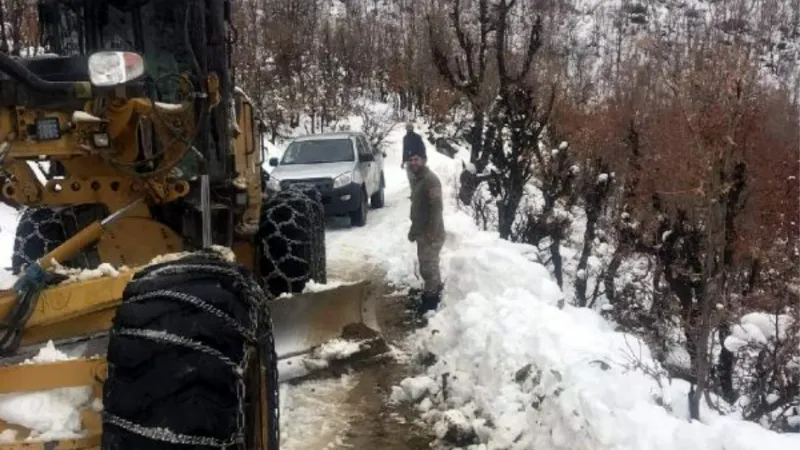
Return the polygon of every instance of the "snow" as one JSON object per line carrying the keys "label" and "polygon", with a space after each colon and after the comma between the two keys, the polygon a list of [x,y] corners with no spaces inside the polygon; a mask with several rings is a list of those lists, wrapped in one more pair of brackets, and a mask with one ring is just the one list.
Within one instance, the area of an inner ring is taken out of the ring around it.
{"label": "snow", "polygon": [[364,341],[354,341],[342,339],[335,339],[321,345],[321,346],[314,351],[314,356],[320,359],[328,361],[340,360],[345,359],[361,350],[361,347]]}
{"label": "snow", "polygon": [[125,267],[118,269],[107,263],[102,263],[97,268],[91,269],[82,269],[68,268],[61,265],[54,261],[54,272],[69,277],[60,284],[68,284],[100,278],[108,276],[117,278],[120,274],[120,270],[126,270]]}
{"label": "snow", "polygon": [[439,387],[435,381],[429,377],[425,376],[409,378],[404,379],[399,386],[393,386],[392,393],[390,399],[391,402],[400,402],[411,401],[415,402],[421,400],[430,394],[435,394],[439,391]]}
{"label": "snow", "polygon": [[[564,294],[537,259],[538,249],[498,239],[498,233],[479,231],[469,216],[456,208],[454,185],[469,156],[462,151],[453,160],[440,154],[426,141],[430,166],[443,182],[447,239],[440,260],[446,288],[440,310],[430,316],[428,326],[409,337],[408,344],[416,361],[432,353],[437,361],[418,375],[393,386],[388,402],[412,403],[433,430],[448,442],[462,440],[461,448],[487,449],[709,449],[797,448],[800,437],[773,433],[756,424],[721,416],[702,406],[703,423],[688,421],[687,383],[648,375],[636,367],[657,367],[646,345],[631,335],[619,333],[595,311],[567,306]],[[357,230],[334,223],[329,229],[327,240],[329,264],[337,280],[363,280],[366,270],[380,270],[398,290],[421,286],[414,245],[406,241],[409,202],[406,174],[399,166],[403,127],[400,123],[386,136],[386,208],[370,211],[367,226]],[[687,356],[676,349],[672,359],[683,364]],[[587,271],[594,271],[600,260],[593,255]],[[424,125],[416,132],[427,135]]]}
{"label": "snow", "polygon": [[[15,394],[6,394],[0,395],[0,419],[9,423],[25,427],[32,430],[31,436],[26,440],[35,441],[77,438],[82,436],[81,428],[80,409],[88,405],[92,394],[92,387],[72,387],[44,391]],[[41,349],[36,356],[26,361],[25,364],[33,364],[64,361],[72,359],[68,355],[58,350],[51,341]],[[14,438],[12,433],[6,432],[0,437],[0,441]]]}
{"label": "snow", "polygon": [[[158,256],[152,259],[146,266],[150,266],[172,262],[191,256],[193,252],[186,251],[188,252],[177,252]],[[212,245],[208,249],[215,252],[226,261],[232,262],[236,261],[236,256],[232,249],[218,245]]]}
{"label": "snow", "polygon": [[[11,259],[19,214],[15,209],[3,203],[0,203],[0,268],[11,267]],[[4,276],[3,278],[8,278]]]}
{"label": "snow", "polygon": [[[635,337],[618,332],[594,310],[571,307],[545,267],[537,262],[538,249],[498,239],[497,233],[478,230],[469,216],[456,208],[454,184],[468,156],[463,150],[452,159],[440,154],[427,142],[430,168],[442,179],[447,237],[440,262],[446,287],[439,311],[430,314],[428,325],[408,337],[414,362],[432,354],[436,361],[393,387],[389,401],[412,403],[440,439],[474,450],[505,449],[587,449],[730,450],[799,448],[800,436],[775,434],[756,424],[713,413],[704,404],[701,422],[687,420],[687,383],[644,373],[641,369],[658,367],[645,344]],[[309,284],[310,291],[365,278],[368,271],[380,271],[398,291],[421,285],[416,262],[416,246],[406,240],[409,207],[407,178],[400,166],[400,144],[405,131],[400,123],[386,136],[386,208],[370,211],[367,226],[357,229],[331,224],[326,240],[332,281],[326,285]],[[354,381],[347,375],[337,380],[281,388],[282,434],[289,448],[300,448],[312,440],[333,442],[343,424],[320,424],[314,416],[324,413],[333,417]],[[88,398],[82,390],[72,396],[41,393],[39,409],[22,401],[26,396],[5,396],[0,403],[0,418],[23,421],[42,433],[77,433],[80,425],[74,413]],[[743,319],[732,331],[730,345],[764,340],[776,334],[776,319],[757,315]],[[356,352],[357,342],[333,341],[319,349],[315,357],[334,359]],[[0,215],[4,257],[9,259],[15,221],[14,213]],[[592,274],[598,261],[595,256],[586,271]],[[685,355],[674,353],[675,361],[685,360]],[[424,125],[417,132],[426,136]]]}
{"label": "snow", "polygon": [[[311,450],[330,448],[348,428],[351,414],[348,410],[348,397],[358,381],[357,377],[346,374],[340,378],[305,382],[297,386],[283,384],[280,388],[280,398],[281,448],[287,450]],[[331,418],[323,422],[318,419],[321,417]]]}
{"label": "snow", "polygon": [[[344,280],[339,280],[331,279],[326,283],[322,284],[317,282],[313,280],[309,280],[306,284],[302,292],[303,293],[313,293],[322,292],[335,289],[339,287],[345,286],[353,284]],[[278,298],[290,298],[299,294],[286,292],[281,294]]]}
{"label": "snow", "polygon": [[329,280],[326,284],[318,283],[313,280],[309,280],[306,284],[304,288],[303,293],[309,293],[322,292],[350,284],[340,280]]}
{"label": "snow", "polygon": [[755,312],[744,315],[740,320],[739,323],[732,327],[730,336],[728,336],[724,342],[725,347],[729,350],[735,353],[744,347],[750,344],[767,344],[770,340],[779,339],[786,339],[787,330],[792,323],[792,318],[788,315],[779,315],[777,316],[764,313]]}
{"label": "snow", "polygon": [[[800,436],[776,434],[755,424],[716,414],[703,406],[703,422],[688,421],[687,383],[648,375],[635,367],[658,367],[645,344],[633,336],[618,332],[595,311],[565,305],[563,294],[545,268],[530,256],[538,253],[535,248],[500,240],[496,233],[479,231],[465,213],[456,210],[454,184],[466,155],[460,154],[453,161],[428,147],[429,165],[443,182],[447,239],[442,255],[442,273],[446,286],[440,310],[430,315],[428,325],[409,339],[416,359],[433,354],[436,361],[417,377],[406,379],[392,390],[390,402],[412,402],[441,438],[475,449],[716,449],[797,448]],[[386,271],[390,282],[398,286],[418,286],[415,247],[405,241],[405,233],[387,231],[386,225],[408,224],[406,175],[399,169],[399,145],[392,145],[386,165],[387,209],[371,213],[367,227],[353,240],[349,230],[331,232],[330,246],[332,258],[376,265]],[[766,324],[754,319],[747,322],[749,331],[765,333]],[[402,138],[402,130],[394,130],[387,139],[396,143]],[[675,359],[681,362],[687,356],[676,352]],[[600,263],[595,256],[588,269]]]}

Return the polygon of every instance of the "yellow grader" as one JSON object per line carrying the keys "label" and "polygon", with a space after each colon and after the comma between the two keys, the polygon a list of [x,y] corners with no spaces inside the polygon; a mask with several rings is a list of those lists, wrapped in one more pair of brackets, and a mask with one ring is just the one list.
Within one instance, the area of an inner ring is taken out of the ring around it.
{"label": "yellow grader", "polygon": [[[288,364],[341,334],[351,323],[377,330],[364,281],[331,289],[307,289],[309,280],[326,284],[324,215],[319,192],[306,184],[266,196],[260,119],[247,95],[235,85],[230,51],[236,34],[230,23],[232,0],[39,0],[38,17],[44,55],[15,57],[0,52],[0,198],[20,211],[11,269],[17,277],[13,287],[0,294],[0,397],[82,386],[93,395],[80,412],[81,428],[76,436],[49,440],[23,424],[0,421],[0,449],[277,449],[279,444],[278,398],[279,364]],[[71,358],[54,362],[31,362],[30,358],[51,341]]]}

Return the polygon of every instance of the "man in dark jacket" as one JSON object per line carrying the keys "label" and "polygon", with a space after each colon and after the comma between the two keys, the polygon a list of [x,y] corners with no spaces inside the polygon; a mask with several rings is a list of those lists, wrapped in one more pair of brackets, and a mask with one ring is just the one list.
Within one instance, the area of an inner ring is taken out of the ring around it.
{"label": "man in dark jacket", "polygon": [[408,235],[409,241],[417,243],[417,249],[420,273],[424,281],[421,306],[421,313],[434,309],[438,306],[442,289],[442,282],[440,272],[440,255],[446,236],[443,221],[443,204],[441,183],[438,177],[427,167],[425,155],[413,148],[409,154],[408,167],[415,177],[415,185],[411,195],[411,209],[410,213],[411,225]]}
{"label": "man in dark jacket", "polygon": [[424,143],[420,135],[414,132],[414,126],[413,122],[408,122],[406,126],[407,133],[404,137],[403,142],[403,157],[402,159],[401,168],[405,168],[407,175],[411,191],[413,191],[415,178],[413,172],[408,164],[411,153],[419,154],[424,158],[426,158],[426,151]]}

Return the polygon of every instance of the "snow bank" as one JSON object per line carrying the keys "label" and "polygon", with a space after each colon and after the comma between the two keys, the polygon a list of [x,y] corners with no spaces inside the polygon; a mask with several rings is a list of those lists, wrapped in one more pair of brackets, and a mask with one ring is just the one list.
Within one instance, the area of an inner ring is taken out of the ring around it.
{"label": "snow bank", "polygon": [[[429,317],[429,324],[409,338],[415,359],[428,362],[423,375],[405,380],[393,389],[391,402],[413,402],[440,438],[455,446],[477,449],[669,449],[738,450],[762,448],[800,448],[800,435],[779,435],[754,424],[702,410],[703,423],[688,421],[687,384],[644,373],[656,373],[657,366],[645,344],[636,337],[618,332],[595,311],[565,305],[563,294],[542,264],[535,263],[537,249],[500,240],[495,233],[480,232],[466,215],[455,210],[452,186],[445,186],[447,242],[441,258],[446,287],[440,309]],[[377,253],[392,245],[394,250],[383,255],[391,281],[400,284],[417,284],[414,247],[400,243],[402,237],[383,235]],[[446,185],[461,170],[461,163],[429,151],[429,163]]]}
{"label": "snow bank", "polygon": [[[91,387],[72,387],[45,391],[16,394],[6,394],[0,395],[0,419],[10,423],[31,429],[32,433],[28,440],[72,439],[82,437],[80,413],[81,408],[88,406],[92,393]],[[34,358],[24,362],[24,364],[32,364],[63,361],[71,359],[68,355],[56,349],[51,340]],[[1,442],[15,439],[15,433],[4,433],[0,438]]]}

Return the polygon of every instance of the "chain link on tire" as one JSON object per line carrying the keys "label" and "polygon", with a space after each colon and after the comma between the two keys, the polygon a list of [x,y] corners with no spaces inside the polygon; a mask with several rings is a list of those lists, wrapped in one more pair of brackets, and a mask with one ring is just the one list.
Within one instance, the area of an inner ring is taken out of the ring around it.
{"label": "chain link on tire", "polygon": [[212,251],[199,251],[176,261],[151,266],[140,271],[126,288],[111,330],[108,353],[108,378],[104,384],[103,399],[104,406],[102,450],[152,449],[162,450],[226,448],[253,448],[252,437],[260,424],[253,421],[256,403],[260,402],[259,390],[248,389],[248,376],[258,376],[261,367],[250,365],[258,361],[258,352],[264,352],[268,387],[266,411],[269,428],[266,434],[268,448],[279,448],[279,410],[277,360],[267,304],[270,298],[246,269],[231,264]]}
{"label": "chain link on tire", "polygon": [[319,283],[326,283],[325,217],[320,194],[313,186],[297,185],[274,194],[264,206],[258,236],[258,251],[262,276],[267,290],[274,296],[289,293],[302,292],[309,279]]}
{"label": "chain link on tire", "polygon": [[[103,217],[105,212],[104,207],[97,205],[79,205],[56,208],[47,206],[35,207],[28,207],[22,210],[17,227],[12,256],[12,272],[19,275],[25,268],[56,248],[92,221]],[[100,262],[97,253],[93,248],[89,248],[71,260],[61,263],[65,266],[75,268],[95,268]]]}

